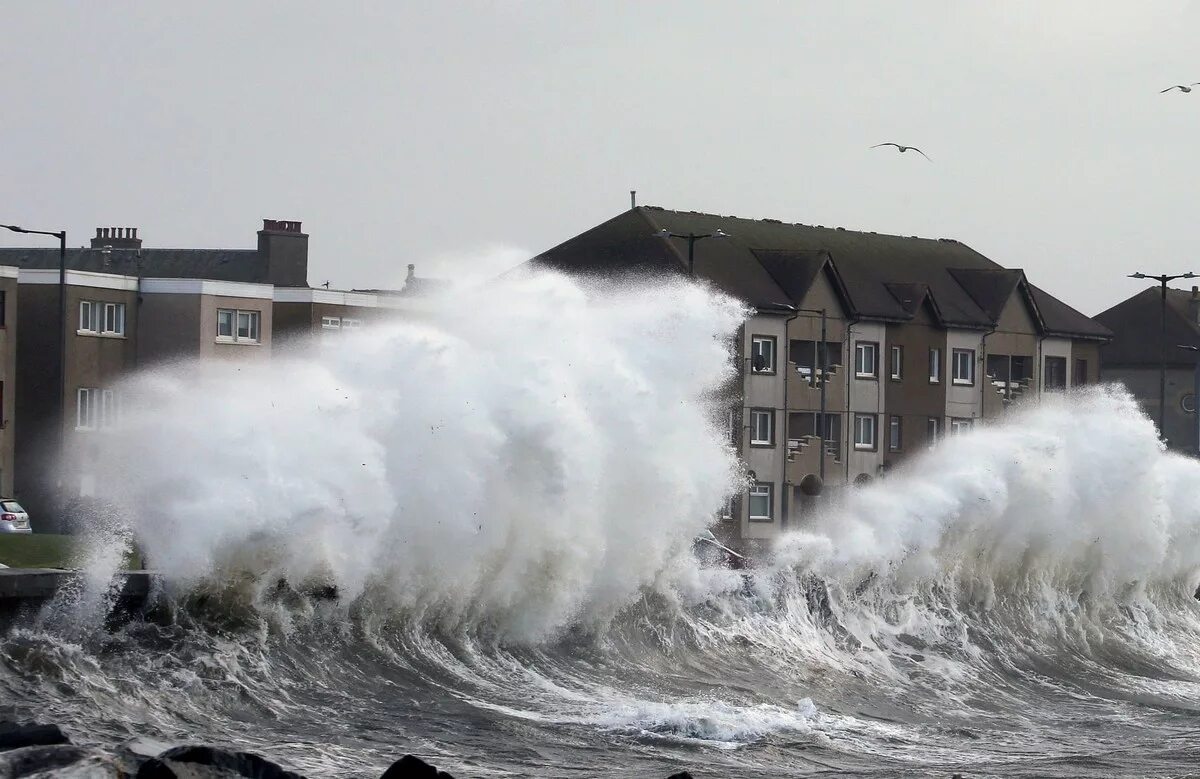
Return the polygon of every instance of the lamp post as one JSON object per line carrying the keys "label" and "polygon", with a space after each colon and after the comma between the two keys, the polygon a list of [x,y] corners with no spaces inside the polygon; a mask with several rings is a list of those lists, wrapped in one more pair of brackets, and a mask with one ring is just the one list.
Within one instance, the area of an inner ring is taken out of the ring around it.
{"label": "lamp post", "polygon": [[726,238],[731,236],[719,228],[712,233],[703,234],[689,233],[684,234],[672,232],[665,227],[656,234],[667,240],[674,239],[685,239],[688,243],[688,271],[689,277],[695,277],[694,266],[694,261],[695,245],[698,241],[709,238]]}
{"label": "lamp post", "polygon": [[1166,372],[1166,316],[1167,284],[1172,280],[1196,278],[1196,274],[1190,272],[1172,275],[1155,275],[1136,272],[1127,277],[1137,279],[1151,279],[1159,282],[1161,291],[1160,330],[1160,382],[1158,424],[1159,433],[1161,438],[1165,438]]}

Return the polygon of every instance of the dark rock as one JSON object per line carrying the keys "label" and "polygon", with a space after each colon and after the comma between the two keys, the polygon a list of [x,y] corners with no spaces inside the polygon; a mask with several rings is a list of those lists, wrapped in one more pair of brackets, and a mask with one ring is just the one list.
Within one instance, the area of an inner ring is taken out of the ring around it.
{"label": "dark rock", "polygon": [[684,771],[672,775],[667,779],[693,779],[692,775],[688,771]]}
{"label": "dark rock", "polygon": [[57,725],[47,724],[20,724],[12,722],[0,722],[0,751],[16,749],[24,747],[65,744],[70,744],[69,740]]}
{"label": "dark rock", "polygon": [[95,751],[67,744],[29,746],[10,750],[0,754],[0,779],[15,779],[36,774],[41,775],[62,771],[86,758],[98,758]]}
{"label": "dark rock", "polygon": [[381,779],[454,779],[451,775],[439,770],[413,755],[406,755],[389,767],[381,777]]}
{"label": "dark rock", "polygon": [[305,779],[299,774],[288,771],[258,755],[242,752],[230,752],[206,746],[181,746],[166,750],[155,758],[146,761],[140,766],[136,775],[138,779],[172,779],[176,777],[192,779],[213,779],[229,777],[244,777],[248,779]]}

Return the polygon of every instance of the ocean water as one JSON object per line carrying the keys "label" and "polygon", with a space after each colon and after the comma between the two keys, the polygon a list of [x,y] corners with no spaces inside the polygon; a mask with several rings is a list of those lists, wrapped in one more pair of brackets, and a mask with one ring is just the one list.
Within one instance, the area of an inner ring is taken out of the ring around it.
{"label": "ocean water", "polygon": [[[59,722],[80,742],[110,745],[136,736],[224,744],[260,752],[313,776],[373,776],[406,751],[460,776],[663,776],[685,768],[697,776],[1145,777],[1194,775],[1200,662],[1200,464],[1162,451],[1152,425],[1125,393],[1106,387],[1029,404],[1002,422],[951,440],[805,520],[752,569],[733,572],[696,556],[693,541],[743,476],[722,432],[720,391],[733,374],[728,343],[748,313],[736,303],[696,286],[611,287],[540,274],[457,291],[407,318],[265,364],[173,364],[131,379],[122,428],[107,436],[86,584],[0,638],[0,715]],[[106,584],[130,535],[164,575],[161,597],[173,619],[105,626]],[[335,584],[337,601],[308,598],[299,591]]]}

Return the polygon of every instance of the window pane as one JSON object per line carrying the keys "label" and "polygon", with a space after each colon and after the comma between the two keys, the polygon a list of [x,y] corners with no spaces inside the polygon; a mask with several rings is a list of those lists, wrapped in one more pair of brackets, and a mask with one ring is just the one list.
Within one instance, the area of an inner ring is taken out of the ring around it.
{"label": "window pane", "polygon": [[929,377],[931,382],[936,382],[940,381],[940,349],[930,349],[929,356]]}
{"label": "window pane", "polygon": [[891,377],[897,379],[901,378],[902,372],[902,348],[894,345],[891,349]]}
{"label": "window pane", "polygon": [[217,323],[217,333],[218,337],[226,337],[228,338],[233,336],[233,312],[230,310],[218,310]]}
{"label": "window pane", "polygon": [[254,341],[259,341],[259,312],[251,312],[249,315],[250,331],[249,338]]}
{"label": "window pane", "polygon": [[899,450],[901,447],[901,421],[899,417],[893,416],[889,422],[889,447],[893,450]]}

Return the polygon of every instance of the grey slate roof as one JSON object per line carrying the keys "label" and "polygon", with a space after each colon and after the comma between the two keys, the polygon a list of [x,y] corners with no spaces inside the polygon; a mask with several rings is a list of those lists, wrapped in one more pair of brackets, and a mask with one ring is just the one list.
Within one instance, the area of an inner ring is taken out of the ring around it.
{"label": "grey slate roof", "polygon": [[[141,276],[153,278],[193,278],[269,284],[266,259],[254,249],[185,249],[143,248],[141,252]],[[68,248],[66,254],[67,268],[74,270],[135,276],[139,275],[137,250],[112,248],[106,255],[105,250],[86,248]],[[57,248],[0,248],[0,265],[32,269],[57,269],[59,265],[59,253]]]}
{"label": "grey slate roof", "polygon": [[911,319],[920,303],[904,303],[918,293],[927,297],[943,325],[987,330],[995,325],[1001,309],[1018,284],[1025,284],[1030,303],[1039,309],[1048,333],[1105,340],[1107,329],[1025,281],[1022,271],[1005,269],[964,244],[954,240],[907,237],[824,227],[669,210],[649,206],[632,209],[539,255],[530,262],[573,272],[596,273],[686,273],[686,240],[666,240],[655,234],[664,229],[681,234],[710,234],[722,229],[730,237],[705,239],[696,244],[695,274],[760,310],[797,305],[821,266],[829,269],[852,318],[901,322]]}
{"label": "grey slate roof", "polygon": [[[1162,337],[1161,294],[1159,286],[1152,286],[1097,315],[1095,319],[1107,326],[1114,334],[1112,340],[1101,349],[1102,362],[1106,366],[1159,366],[1159,345]],[[1169,366],[1190,368],[1195,365],[1197,355],[1191,351],[1177,348],[1179,344],[1200,346],[1200,325],[1189,313],[1191,291],[1168,288],[1166,318],[1166,358]]]}

